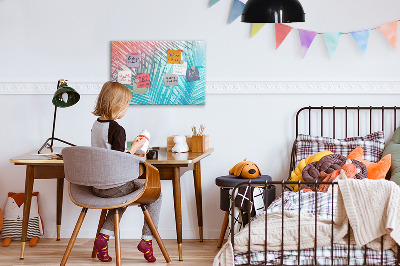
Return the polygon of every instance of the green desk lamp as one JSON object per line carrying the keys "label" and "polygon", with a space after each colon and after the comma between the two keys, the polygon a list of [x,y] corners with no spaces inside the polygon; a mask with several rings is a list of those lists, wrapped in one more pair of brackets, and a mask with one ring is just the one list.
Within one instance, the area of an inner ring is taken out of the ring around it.
{"label": "green desk lamp", "polygon": [[[57,85],[57,89],[53,96],[52,102],[55,107],[54,113],[53,124],[52,134],[51,138],[48,138],[39,150],[37,154],[40,154],[42,150],[46,147],[50,148],[51,152],[53,152],[53,141],[56,140],[74,147],[75,145],[66,141],[54,137],[56,117],[57,109],[58,107],[63,108],[72,106],[78,102],[80,98],[79,93],[72,88],[67,85],[67,80],[63,80],[59,80]],[[50,143],[49,145],[49,141],[51,141]]]}

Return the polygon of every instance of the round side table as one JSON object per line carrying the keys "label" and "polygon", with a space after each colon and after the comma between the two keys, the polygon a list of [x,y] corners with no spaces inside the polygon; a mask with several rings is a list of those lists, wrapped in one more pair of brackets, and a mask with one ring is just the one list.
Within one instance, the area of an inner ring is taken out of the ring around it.
{"label": "round side table", "polygon": [[[266,180],[273,181],[271,177],[267,175],[262,175],[254,179],[247,179],[230,175],[225,176],[216,177],[215,181],[216,185],[220,187],[220,209],[225,212],[224,220],[223,221],[219,239],[217,246],[219,248],[221,247],[223,242],[226,231],[228,225],[230,212],[230,190],[240,183],[245,182],[250,180],[253,181],[261,181],[265,182]],[[268,190],[267,206],[274,201],[275,197],[275,187],[271,186]]]}

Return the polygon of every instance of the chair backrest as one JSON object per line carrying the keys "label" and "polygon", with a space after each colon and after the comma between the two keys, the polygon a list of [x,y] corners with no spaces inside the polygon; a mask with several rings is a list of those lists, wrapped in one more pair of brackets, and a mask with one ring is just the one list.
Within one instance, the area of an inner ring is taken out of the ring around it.
{"label": "chair backrest", "polygon": [[123,152],[94,147],[75,146],[62,149],[62,153],[64,164],[65,179],[72,183],[80,185],[101,187],[104,186],[116,186],[120,185],[139,177],[139,163],[145,161],[142,158]]}

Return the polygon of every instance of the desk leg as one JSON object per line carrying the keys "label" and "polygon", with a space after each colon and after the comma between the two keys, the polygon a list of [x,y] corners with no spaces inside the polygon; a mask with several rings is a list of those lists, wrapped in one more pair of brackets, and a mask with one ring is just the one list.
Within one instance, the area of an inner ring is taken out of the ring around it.
{"label": "desk leg", "polygon": [[182,261],[182,222],[181,201],[181,196],[180,175],[180,168],[178,167],[174,167],[174,176],[172,180],[173,182],[174,207],[175,211],[176,228],[177,234],[178,251],[179,255],[179,261]]}
{"label": "desk leg", "polygon": [[31,204],[32,193],[34,181],[34,166],[28,165],[27,166],[26,171],[25,190],[24,199],[23,220],[22,224],[21,243],[21,248],[20,259],[24,259],[24,254],[26,242],[26,240],[28,228],[29,217]]}
{"label": "desk leg", "polygon": [[63,194],[64,182],[64,178],[58,178],[57,181],[57,215],[56,213],[57,219],[57,241],[60,241],[60,234],[61,224],[62,212]]}
{"label": "desk leg", "polygon": [[201,180],[201,174],[200,161],[196,163],[195,162],[193,171],[194,181],[195,192],[198,222],[199,230],[200,242],[203,242],[203,225],[202,206],[202,199]]}

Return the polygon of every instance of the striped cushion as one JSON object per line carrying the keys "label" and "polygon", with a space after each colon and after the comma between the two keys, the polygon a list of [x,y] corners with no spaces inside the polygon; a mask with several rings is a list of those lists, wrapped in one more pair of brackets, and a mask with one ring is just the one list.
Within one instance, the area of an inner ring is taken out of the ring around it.
{"label": "striped cushion", "polygon": [[[3,227],[1,233],[3,239],[6,238],[10,238],[13,240],[21,240],[22,224],[22,218],[17,218],[19,219],[11,220],[4,220]],[[39,217],[33,217],[29,219],[28,226],[27,239],[30,239],[34,237],[40,238],[40,237]]]}
{"label": "striped cushion", "polygon": [[342,139],[335,139],[327,137],[314,136],[299,134],[296,140],[296,153],[295,160],[296,166],[303,159],[316,153],[324,150],[328,150],[334,153],[343,155],[347,157],[350,152],[358,146],[361,146],[364,152],[364,159],[371,162],[377,162],[380,160],[384,147],[384,135],[383,131],[377,131],[379,132],[372,133],[363,137],[354,137]]}

